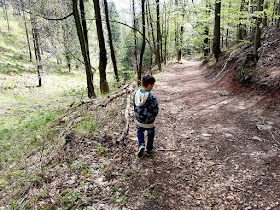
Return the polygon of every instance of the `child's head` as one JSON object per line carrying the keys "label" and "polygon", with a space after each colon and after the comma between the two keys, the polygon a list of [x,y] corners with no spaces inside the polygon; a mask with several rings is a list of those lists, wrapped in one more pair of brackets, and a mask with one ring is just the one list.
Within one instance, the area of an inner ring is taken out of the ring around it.
{"label": "child's head", "polygon": [[151,75],[145,75],[144,77],[143,75],[142,84],[143,89],[145,89],[147,91],[151,91],[155,83],[155,78]]}

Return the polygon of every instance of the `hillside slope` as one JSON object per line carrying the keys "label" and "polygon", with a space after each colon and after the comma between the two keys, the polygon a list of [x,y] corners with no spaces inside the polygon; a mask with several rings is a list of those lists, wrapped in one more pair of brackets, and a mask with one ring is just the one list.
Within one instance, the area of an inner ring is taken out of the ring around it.
{"label": "hillside slope", "polygon": [[239,86],[238,83],[255,88],[260,88],[263,90],[272,90],[277,91],[280,87],[280,53],[279,55],[280,47],[280,28],[273,27],[264,31],[262,38],[261,46],[258,51],[259,55],[259,60],[255,61],[252,55],[253,47],[251,43],[241,43],[232,47],[226,52],[223,55],[217,64],[212,67],[212,71],[208,76],[209,78],[214,79],[218,78],[225,83],[225,81],[234,83],[234,86]]}

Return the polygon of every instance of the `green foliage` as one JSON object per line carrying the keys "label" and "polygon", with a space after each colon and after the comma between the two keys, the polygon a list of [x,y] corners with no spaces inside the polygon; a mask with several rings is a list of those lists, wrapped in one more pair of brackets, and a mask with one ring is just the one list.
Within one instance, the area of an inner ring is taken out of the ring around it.
{"label": "green foliage", "polygon": [[145,194],[148,199],[152,199],[152,196],[149,190],[147,189]]}
{"label": "green foliage", "polygon": [[88,118],[86,119],[81,123],[74,126],[76,127],[74,127],[76,131],[81,132],[83,131],[92,132],[96,131],[98,128],[98,124],[97,126],[94,120],[95,119]]}

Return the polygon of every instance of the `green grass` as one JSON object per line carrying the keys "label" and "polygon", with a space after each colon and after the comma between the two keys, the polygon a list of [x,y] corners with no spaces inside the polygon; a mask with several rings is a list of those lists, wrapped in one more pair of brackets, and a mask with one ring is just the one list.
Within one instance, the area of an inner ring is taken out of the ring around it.
{"label": "green grass", "polygon": [[[38,148],[49,140],[56,140],[58,133],[49,125],[55,119],[68,109],[70,104],[83,100],[87,100],[86,74],[82,66],[78,70],[74,69],[69,73],[64,60],[64,66],[56,64],[56,59],[45,52],[42,58],[45,62],[41,73],[42,79],[42,87],[37,87],[38,83],[37,69],[35,63],[30,62],[29,57],[25,32],[19,19],[9,13],[10,31],[7,30],[6,20],[0,19],[0,170],[12,164]],[[76,131],[81,132],[93,132],[99,129],[99,124],[89,117],[75,127]],[[114,75],[112,66],[108,65],[107,78],[110,88],[110,93],[118,89],[114,79]],[[99,84],[99,75],[97,71],[93,78],[96,95],[100,95]],[[121,76],[131,78],[131,72],[120,71]],[[0,171],[0,175],[6,172]]]}

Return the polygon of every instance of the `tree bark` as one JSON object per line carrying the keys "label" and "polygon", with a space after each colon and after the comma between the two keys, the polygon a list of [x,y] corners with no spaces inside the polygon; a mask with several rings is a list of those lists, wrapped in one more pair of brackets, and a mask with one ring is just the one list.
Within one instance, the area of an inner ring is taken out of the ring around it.
{"label": "tree bark", "polygon": [[141,0],[142,14],[142,45],[140,54],[139,71],[137,73],[137,78],[138,86],[142,85],[141,84],[141,78],[143,62],[143,57],[144,55],[146,42],[145,37],[145,26],[146,28],[145,23],[145,0]]}
{"label": "tree bark", "polygon": [[[256,30],[254,42],[254,54],[258,60],[258,52],[257,52],[259,48],[261,45],[261,30],[260,25],[262,21],[262,18],[258,17],[257,16],[256,23]],[[264,0],[258,0],[257,11],[263,11],[263,6],[262,6],[264,2]]]}
{"label": "tree bark", "polygon": [[[256,0],[250,0],[251,7],[250,5],[251,14],[255,13],[253,12],[256,11],[257,7],[255,6],[256,4]],[[256,32],[256,28],[255,26],[251,26],[251,30],[250,33],[251,31],[251,36],[250,41],[253,42],[254,42]],[[252,21],[252,22],[257,18],[255,18],[253,16]]]}
{"label": "tree bark", "polygon": [[[210,53],[209,38],[209,28],[208,23],[207,23],[204,29],[204,33],[205,37],[203,41],[203,49],[204,57],[206,58],[208,57]],[[207,0],[206,3],[206,15],[207,17],[210,16],[210,8],[209,1]]]}
{"label": "tree bark", "polygon": [[7,25],[8,27],[8,31],[10,31],[9,19],[8,18],[7,9],[6,0],[4,0],[3,10],[4,10],[6,17]]}
{"label": "tree bark", "polygon": [[278,12],[279,18],[277,20],[276,27],[279,28],[280,24],[280,0],[279,0],[278,5],[277,14]]}
{"label": "tree bark", "polygon": [[81,20],[82,25],[83,31],[82,29],[84,36],[85,44],[87,56],[88,56],[88,60],[90,61],[89,46],[88,41],[88,37],[87,26],[85,14],[84,4],[84,0],[80,0],[80,4]]}
{"label": "tree bark", "polygon": [[69,38],[68,31],[69,29],[67,24],[64,26],[62,26],[63,34],[63,43],[65,50],[65,57],[67,62],[67,66],[69,70],[70,73],[71,71],[71,60],[70,53],[68,48]]}
{"label": "tree bark", "polygon": [[[27,41],[29,52],[30,63],[31,61],[32,63],[32,55],[30,43],[28,31],[27,27],[27,23],[25,13],[23,12],[24,24],[26,35]],[[21,4],[22,8],[23,11],[23,5],[23,4]]]}
{"label": "tree bark", "polygon": [[220,22],[221,4],[221,0],[215,0],[215,18],[214,31],[213,48],[213,52],[215,56],[217,63],[218,61],[221,53],[220,46],[220,39],[221,35],[220,30],[221,30],[220,26]]}
{"label": "tree bark", "polygon": [[[149,1],[147,1],[148,11],[149,17],[149,21],[151,29],[148,31],[151,31],[152,38],[153,44],[154,49],[153,50],[156,55],[156,42],[154,30],[153,23],[152,15],[151,14]],[[148,20],[147,22],[148,25]],[[148,19],[148,17],[146,18]]]}
{"label": "tree bark", "polygon": [[[238,41],[244,40],[246,36],[247,32],[246,31],[246,27],[242,22],[244,18],[242,17],[239,18],[239,22],[237,36]],[[245,7],[245,0],[241,0],[240,12],[241,14],[239,15],[243,16],[244,15]]]}
{"label": "tree bark", "polygon": [[104,0],[104,6],[106,19],[106,23],[108,32],[109,44],[110,45],[111,57],[113,65],[116,81],[119,82],[118,71],[117,66],[115,53],[113,43],[111,29],[110,24],[108,7],[107,0]]}
{"label": "tree bark", "polygon": [[93,0],[94,6],[95,15],[97,31],[99,46],[100,51],[99,64],[100,83],[100,90],[102,94],[110,92],[109,91],[109,87],[106,78],[106,73],[107,57],[106,53],[107,54],[106,50],[104,37],[102,25],[102,21],[101,17],[99,0]]}
{"label": "tree bark", "polygon": [[78,8],[78,4],[77,0],[72,0],[73,12],[74,17],[77,31],[77,33],[79,40],[82,53],[84,60],[86,71],[87,79],[88,97],[91,98],[95,98],[96,96],[94,91],[93,80],[93,76],[90,63],[89,56],[87,55],[87,51],[85,41],[85,39],[82,27],[79,13]]}
{"label": "tree bark", "polygon": [[37,17],[33,16],[31,18],[32,31],[34,47],[35,54],[37,67],[38,79],[38,87],[41,87],[42,85],[41,79],[41,75],[40,71],[42,70],[41,57],[39,41],[39,32],[37,26],[38,20],[37,22]]}
{"label": "tree bark", "polygon": [[168,38],[169,24],[169,15],[168,17],[168,21],[167,18],[167,14],[166,3],[164,0],[164,6],[165,12],[164,10],[165,16],[165,32],[164,47],[164,63],[166,66],[167,62],[167,42]]}
{"label": "tree bark", "polygon": [[[267,28],[268,26],[268,17],[266,12],[265,11],[264,16],[262,23],[264,28]],[[264,9],[268,9],[269,8],[268,3],[268,1],[266,1],[264,7]]]}
{"label": "tree bark", "polygon": [[159,5],[160,7],[159,0],[156,0],[156,8],[157,24],[157,41],[156,46],[157,44],[156,54],[156,58],[158,66],[159,71],[161,71],[162,67],[161,69],[161,60],[160,51],[161,51],[160,49],[162,45],[161,33],[160,26],[160,10]]}
{"label": "tree bark", "polygon": [[132,0],[132,4],[133,16],[133,25],[134,31],[133,29],[134,37],[134,53],[136,65],[136,72],[140,71],[139,70],[138,62],[137,47],[137,39],[136,30],[137,24],[136,20],[135,7],[135,0]]}

